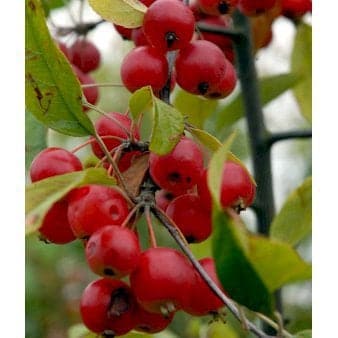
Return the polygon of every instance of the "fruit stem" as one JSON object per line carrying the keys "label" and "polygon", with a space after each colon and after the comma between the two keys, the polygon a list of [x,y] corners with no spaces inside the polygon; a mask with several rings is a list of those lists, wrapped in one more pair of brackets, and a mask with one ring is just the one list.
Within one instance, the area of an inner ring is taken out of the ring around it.
{"label": "fruit stem", "polygon": [[150,241],[151,246],[152,248],[156,248],[157,246],[156,236],[155,235],[152,221],[151,216],[150,209],[149,205],[146,205],[145,210],[145,214],[148,230]]}
{"label": "fruit stem", "polygon": [[171,78],[173,69],[175,62],[176,57],[177,55],[177,51],[171,51],[167,53],[168,69],[169,69],[168,74],[168,78],[166,84],[162,89],[159,94],[160,99],[167,103],[168,104],[170,104],[170,94]]}
{"label": "fruit stem", "polygon": [[269,338],[275,336],[270,336],[266,334],[262,331],[245,317],[243,319],[240,312],[234,302],[223,293],[220,289],[209,276],[208,274],[194,256],[184,238],[184,237],[178,230],[163,211],[157,207],[152,207],[151,210],[154,215],[165,227],[188,258],[191,262],[202,278],[206,283],[210,289],[228,308],[239,321],[243,323],[243,320],[250,331],[260,338]]}
{"label": "fruit stem", "polygon": [[121,225],[122,228],[127,226],[127,225],[136,212],[142,207],[144,206],[143,203],[139,203],[135,205]]}
{"label": "fruit stem", "polygon": [[134,197],[130,192],[119,169],[113,158],[110,153],[105,144],[95,130],[95,134],[94,136],[97,141],[99,144],[102,150],[106,156],[108,161],[112,166],[118,182],[121,187],[124,191],[126,195],[127,198],[132,205],[136,205],[136,201]]}
{"label": "fruit stem", "polygon": [[[97,141],[93,138],[89,139],[83,143],[73,148],[70,152],[75,153],[79,150],[88,145]],[[125,140],[116,136],[111,136],[107,135],[105,136],[101,136],[102,139],[114,139],[122,142],[125,141]]]}
{"label": "fruit stem", "polygon": [[123,84],[112,83],[106,82],[108,83],[98,83],[86,84],[82,84],[81,87],[83,88],[100,87],[121,87],[122,89],[123,85]]}
{"label": "fruit stem", "polygon": [[129,139],[131,138],[131,135],[128,129],[123,126],[117,119],[109,115],[104,111],[98,107],[87,102],[85,98],[83,98],[83,105],[87,107],[96,111],[102,115],[104,115],[107,119],[111,120],[115,123],[125,132]]}
{"label": "fruit stem", "polygon": [[[256,316],[277,330],[278,330],[279,326],[279,325],[272,320],[266,316],[260,313],[255,312]],[[282,333],[283,335],[288,338],[292,338],[293,336],[289,332],[284,329],[283,328]]]}

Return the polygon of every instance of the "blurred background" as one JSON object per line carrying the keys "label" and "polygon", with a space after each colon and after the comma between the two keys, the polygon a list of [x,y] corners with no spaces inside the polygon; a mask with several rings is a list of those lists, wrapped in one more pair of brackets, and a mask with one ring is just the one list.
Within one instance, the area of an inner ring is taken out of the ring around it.
{"label": "blurred background", "polygon": [[[78,311],[79,299],[83,290],[89,282],[96,278],[89,270],[85,262],[82,243],[76,242],[63,246],[47,245],[34,235],[26,238],[26,338],[64,338],[69,336],[69,328],[81,322]],[[273,180],[276,210],[280,210],[287,196],[311,174],[311,139],[278,142],[273,146],[272,153]],[[290,60],[296,28],[290,20],[280,16],[273,24],[273,38],[268,47],[259,50],[256,55],[256,63],[259,77],[290,72]],[[92,74],[97,82],[109,82],[120,84],[119,68],[125,54],[134,46],[132,42],[123,40],[110,23],[104,23],[88,34],[88,38],[94,42],[102,54],[102,66]],[[218,322],[208,325],[211,318],[194,318],[179,312],[167,331],[153,336],[160,338],[180,337],[189,338],[233,338],[250,337],[229,314],[227,317],[228,326]],[[267,127],[271,131],[286,131],[290,129],[304,129],[310,126],[302,116],[292,91],[287,91],[263,108]],[[311,282],[283,287],[283,298],[288,329],[292,332],[311,327]],[[103,110],[124,112],[127,108],[129,93],[122,87],[100,88],[100,100],[98,104]],[[234,129],[238,130],[238,136],[233,147],[233,152],[251,168],[250,155],[245,122],[243,119],[217,136],[222,140]],[[60,26],[72,25],[72,17],[79,21],[79,11],[80,1],[74,0],[68,6],[53,10],[50,14],[53,24]],[[49,130],[45,141],[48,146],[60,146],[70,149],[82,142],[81,138],[71,138]],[[202,244],[191,246],[199,259],[211,254],[210,239]],[[311,237],[301,242],[298,250],[304,259],[311,262]],[[255,230],[255,215],[250,209],[241,214],[249,229]],[[100,19],[85,2],[83,17],[84,21],[95,21]],[[159,226],[156,228],[160,244],[175,246]],[[27,169],[35,153],[34,148],[30,148],[26,156]],[[213,113],[206,123],[206,128],[212,131]],[[86,149],[78,153],[82,159],[86,159],[90,154]],[[140,228],[141,238],[146,239],[143,221],[141,220]],[[237,91],[229,97],[218,104],[227,104],[236,95]],[[305,16],[305,21],[311,25],[311,16]],[[73,42],[67,38],[59,39],[68,44]],[[143,131],[143,137],[147,135],[146,124]],[[177,87],[172,96],[178,93]],[[90,112],[93,118],[96,112]]]}

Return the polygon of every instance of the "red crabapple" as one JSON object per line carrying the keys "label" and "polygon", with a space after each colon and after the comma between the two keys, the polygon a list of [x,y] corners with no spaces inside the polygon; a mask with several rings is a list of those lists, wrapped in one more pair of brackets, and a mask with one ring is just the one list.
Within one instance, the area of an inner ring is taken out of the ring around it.
{"label": "red crabapple", "polygon": [[[88,87],[82,88],[83,94],[85,97],[88,103],[94,105],[97,103],[99,96],[99,92],[97,87],[93,86],[94,87]],[[79,81],[81,85],[91,85],[96,83],[94,79],[88,74],[83,73],[80,69],[73,65],[72,66],[73,70]],[[89,110],[89,108],[84,106],[83,105],[83,110],[85,111]]]}
{"label": "red crabapple", "polygon": [[95,45],[91,42],[85,39],[78,39],[69,49],[68,54],[72,63],[80,69],[83,73],[87,73],[97,69],[99,66],[101,57],[99,51]]}
{"label": "red crabapple", "polygon": [[88,329],[96,333],[101,334],[112,331],[116,335],[121,335],[125,334],[134,328],[136,324],[134,312],[137,308],[137,304],[129,286],[125,283],[119,280],[108,278],[102,278],[91,283],[86,287],[81,297],[80,306],[81,317],[83,322]]}
{"label": "red crabapple", "polygon": [[[197,273],[197,280],[190,292],[191,298],[188,306],[182,309],[192,315],[197,316],[203,316],[208,314],[217,312],[218,309],[224,306],[223,302],[212,292],[202,277]],[[222,286],[217,276],[215,266],[214,260],[211,258],[206,258],[199,260],[199,262],[212,280],[213,280],[220,289],[222,289]]]}
{"label": "red crabapple", "polygon": [[188,243],[198,243],[203,241],[207,239],[210,235],[212,230],[211,217],[211,213],[204,208],[201,200],[199,196],[191,194],[186,194],[178,197],[171,201],[166,210],[166,214],[172,219],[181,231],[185,237]]}
{"label": "red crabapple", "polygon": [[[220,201],[223,208],[232,207],[244,209],[252,204],[255,196],[256,188],[247,170],[237,163],[230,161],[226,161],[223,168],[221,187],[221,192]],[[198,184],[198,193],[202,200],[205,208],[210,211],[211,207],[211,197],[207,183],[207,169],[203,173],[202,177]]]}
{"label": "red crabapple", "polygon": [[149,164],[150,174],[156,184],[160,186],[160,187],[176,194],[184,193],[195,185],[198,181],[201,175],[203,168],[203,155],[201,150],[197,144],[192,140],[186,137],[182,137],[175,147],[170,153],[161,156],[154,153],[150,154]]}
{"label": "red crabapple", "polygon": [[202,40],[198,40],[191,43],[183,49],[179,51],[175,64],[177,75],[176,79],[178,84],[185,90],[193,94],[204,95],[212,92],[224,76],[226,69],[226,63],[224,54],[219,47],[208,41]]}
{"label": "red crabapple", "polygon": [[71,229],[68,219],[67,215],[68,207],[68,201],[65,199],[61,199],[53,204],[50,208],[43,220],[41,227],[39,228],[39,232],[43,240],[47,240],[52,243],[59,244],[65,244],[77,239]]}
{"label": "red crabapple", "polygon": [[79,159],[72,153],[65,149],[57,147],[50,147],[45,149],[38,153],[31,163],[30,172],[31,181],[34,182],[53,176],[67,173],[77,171],[81,171],[83,168],[81,163]]}
{"label": "red crabapple", "polygon": [[86,238],[91,236],[96,231],[106,225],[121,225],[127,216],[128,214],[128,205],[126,200],[120,191],[116,188],[93,184],[91,184],[72,190],[68,197],[69,202],[68,213],[68,220],[75,235],[79,238]]}
{"label": "red crabapple", "polygon": [[189,293],[186,291],[192,288],[196,277],[195,271],[189,260],[180,252],[172,248],[158,247],[148,249],[141,254],[139,264],[130,276],[131,287],[139,304],[147,311],[154,313],[170,313],[183,307],[189,302]]}
{"label": "red crabapple", "polygon": [[156,49],[149,46],[139,46],[130,51],[125,57],[122,63],[120,72],[122,81],[126,88],[131,92],[133,92],[142,87],[149,85],[151,86],[154,92],[159,92],[166,84],[168,76],[168,63],[165,55]]}
{"label": "red crabapple", "polygon": [[134,232],[127,228],[114,225],[107,225],[93,233],[86,245],[86,249],[85,250],[87,262],[92,271],[96,274],[109,277],[120,278],[130,274],[137,266],[140,255],[140,247],[138,239]]}
{"label": "red crabapple", "polygon": [[180,49],[187,45],[193,37],[195,22],[194,16],[189,7],[184,4],[179,0],[155,0],[149,7],[144,16],[143,26],[144,35],[153,47],[164,52],[168,50],[175,50]]}
{"label": "red crabapple", "polygon": [[232,93],[236,86],[237,80],[237,76],[235,68],[232,63],[228,60],[226,59],[227,64],[225,73],[219,84],[213,88],[213,91],[204,96],[210,99],[217,99],[224,98],[228,96]]}

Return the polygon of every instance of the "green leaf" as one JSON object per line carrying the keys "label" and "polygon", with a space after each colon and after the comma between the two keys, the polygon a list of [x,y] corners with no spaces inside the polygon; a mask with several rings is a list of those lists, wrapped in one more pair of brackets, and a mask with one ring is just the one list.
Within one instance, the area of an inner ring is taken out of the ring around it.
{"label": "green leaf", "polygon": [[291,246],[286,243],[260,236],[254,235],[248,232],[238,215],[232,212],[230,216],[216,209],[213,212],[213,224],[214,228],[213,247],[213,253],[216,263],[216,267],[221,283],[228,294],[236,301],[254,311],[261,312],[269,315],[273,307],[273,292],[285,284],[297,281],[302,281],[311,278],[311,265],[302,260],[298,254]]}
{"label": "green leaf", "polygon": [[142,87],[142,88],[135,91],[131,96],[129,100],[129,110],[133,118],[133,119],[137,119],[139,115],[147,110],[153,103],[153,95],[152,90],[150,86],[145,86],[147,87]]}
{"label": "green leaf", "polygon": [[[283,74],[266,77],[259,80],[259,84],[261,97],[261,101],[263,106],[272,101],[279,96],[299,83],[302,77],[298,75],[291,73],[286,73],[288,74]],[[244,116],[244,106],[240,92],[231,102],[226,104],[225,106],[221,106],[214,115],[214,128],[218,135],[223,129],[228,127],[236,122]]]}
{"label": "green leaf", "polygon": [[136,28],[142,26],[143,22],[143,18],[147,8],[142,2],[135,0],[89,0],[89,3],[94,10],[104,19],[112,22],[119,25],[129,28]]}
{"label": "green leaf", "polygon": [[302,76],[303,76],[303,81],[298,84],[293,90],[301,110],[301,112],[306,119],[311,123],[312,117],[312,27],[306,23],[302,22],[298,27],[294,42],[294,45],[291,58],[291,68],[293,72]]}
{"label": "green leaf", "polygon": [[222,145],[222,143],[215,137],[204,130],[193,127],[188,127],[188,131],[202,144],[212,152],[212,153],[218,150]]}
{"label": "green leaf", "polygon": [[294,336],[292,337],[296,338],[312,338],[312,330],[306,330],[304,331],[299,332]]}
{"label": "green leaf", "polygon": [[183,134],[184,128],[184,119],[182,115],[178,110],[159,99],[153,94],[150,86],[147,86],[135,91],[132,95],[129,101],[129,109],[134,119],[137,119],[140,114],[146,111],[150,107],[152,108],[153,118],[153,123],[151,132],[149,149],[153,152],[162,155],[170,152],[175,146]]}
{"label": "green leaf", "polygon": [[312,224],[312,178],[310,177],[304,181],[302,185],[292,192],[287,199],[279,213],[274,219],[270,229],[270,237],[286,242],[294,246],[311,232]]}
{"label": "green leaf", "polygon": [[59,8],[64,6],[70,1],[68,0],[42,0],[42,5],[47,15],[49,14],[50,10],[57,8]]}
{"label": "green leaf", "polygon": [[286,243],[275,240],[271,240],[265,237],[250,235],[249,240],[250,249],[248,255],[253,266],[269,290],[272,292],[278,289],[282,286],[289,283],[311,279],[312,271],[311,265],[305,262],[293,248]]}
{"label": "green leaf", "polygon": [[85,136],[94,133],[94,128],[89,118],[82,110],[82,92],[78,81],[73,73],[70,65],[51,37],[47,28],[41,2],[37,0],[26,0],[26,65],[25,70],[26,82],[26,105],[28,110],[41,122],[45,125],[61,133],[73,136]]}
{"label": "green leaf", "polygon": [[217,273],[221,283],[224,289],[232,299],[252,310],[270,315],[273,308],[273,300],[270,292],[251,263],[247,255],[249,251],[249,239],[244,229],[241,228],[242,224],[226,215],[225,213],[215,210],[213,212],[213,226],[214,230],[213,245],[213,256],[215,260]]}
{"label": "green leaf", "polygon": [[184,120],[182,114],[178,110],[155,97],[153,97],[154,103],[154,120],[152,132],[150,142],[149,149],[153,152],[157,154],[162,155],[169,153],[175,146],[179,140],[182,136],[184,129]]}
{"label": "green leaf", "polygon": [[213,155],[210,160],[209,167],[207,174],[208,187],[209,187],[211,195],[218,208],[221,208],[220,203],[220,192],[222,177],[224,163],[227,158],[232,144],[236,135],[233,132],[227,139],[224,143]]}
{"label": "green leaf", "polygon": [[34,157],[41,151],[47,147],[46,138],[47,128],[34,118],[34,117],[30,112],[26,110],[25,115],[25,160],[26,170],[28,169]]}
{"label": "green leaf", "polygon": [[204,123],[207,118],[215,111],[218,105],[218,100],[208,100],[200,96],[191,94],[183,90],[179,90],[175,96],[173,101],[173,105],[186,117],[188,122],[198,127],[199,128],[203,128]]}
{"label": "green leaf", "polygon": [[113,185],[116,183],[114,179],[108,176],[106,170],[99,168],[89,168],[85,170],[68,173],[47,178],[29,185],[26,188],[26,234],[29,234],[39,229],[45,215],[49,209],[54,203],[62,198],[74,188],[87,184],[92,184]]}

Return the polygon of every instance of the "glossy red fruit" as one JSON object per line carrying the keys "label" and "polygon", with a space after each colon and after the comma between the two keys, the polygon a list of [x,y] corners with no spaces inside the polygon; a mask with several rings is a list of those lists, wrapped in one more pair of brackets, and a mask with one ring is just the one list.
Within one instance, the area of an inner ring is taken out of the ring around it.
{"label": "glossy red fruit", "polygon": [[124,40],[131,40],[131,37],[133,29],[124,27],[116,24],[113,24],[113,25],[115,29],[119,34],[122,38]]}
{"label": "glossy red fruit", "polygon": [[134,328],[136,324],[134,313],[137,307],[134,297],[128,285],[121,281],[109,278],[102,278],[91,283],[86,287],[82,295],[80,305],[80,309],[82,320],[86,327],[90,330],[99,334],[108,333],[117,335],[121,335],[125,334]]}
{"label": "glossy red fruit", "polygon": [[[221,187],[221,204],[223,208],[232,207],[243,209],[251,205],[254,199],[256,190],[255,184],[252,181],[247,170],[240,165],[231,161],[226,161],[223,168],[223,171]],[[211,209],[211,196],[207,184],[207,173],[205,170],[198,185],[198,192],[202,200],[204,205],[207,209]]]}
{"label": "glossy red fruit", "polygon": [[253,16],[258,15],[264,13],[272,8],[273,8],[276,3],[276,0],[239,0],[238,7],[242,13],[248,16]]}
{"label": "glossy red fruit", "polygon": [[[197,316],[203,316],[208,314],[215,313],[224,306],[223,302],[213,293],[205,282],[197,272],[197,280],[190,292],[190,301],[188,306],[182,309],[192,315]],[[221,284],[217,276],[215,266],[214,260],[211,258],[205,258],[198,261],[202,266],[209,276],[216,284],[221,290],[223,289]]]}
{"label": "glossy red fruit", "polygon": [[177,197],[176,195],[171,192],[170,192],[163,189],[156,191],[155,198],[156,205],[164,211],[166,211],[167,208],[171,201]]}
{"label": "glossy red fruit", "polygon": [[70,61],[82,71],[82,72],[87,73],[95,70],[99,67],[100,63],[101,56],[99,51],[95,45],[91,41],[84,39],[77,39],[74,43],[69,49]]}
{"label": "glossy red fruit", "polygon": [[43,220],[42,225],[39,229],[40,234],[43,239],[56,244],[65,244],[70,242],[76,239],[68,221],[67,213],[68,209],[68,203],[66,199],[63,199],[53,204],[45,216]]}
{"label": "glossy red fruit", "polygon": [[224,76],[226,69],[226,63],[224,54],[216,45],[208,41],[202,40],[198,40],[191,43],[186,47],[179,51],[175,64],[177,75],[177,83],[185,90],[193,94],[204,95],[212,92]]}
{"label": "glossy red fruit", "polygon": [[198,243],[203,241],[207,239],[210,235],[212,231],[211,217],[211,213],[206,210],[203,206],[202,202],[199,196],[191,194],[185,194],[174,199],[168,206],[166,210],[166,214],[172,219],[181,231],[185,237],[188,243]]}
{"label": "glossy red fruit", "polygon": [[[101,116],[95,123],[95,128],[99,136],[111,136],[119,138],[125,140],[129,139],[129,133],[136,140],[140,140],[140,135],[138,127],[133,128],[132,135],[131,133],[132,121],[130,117],[126,115],[121,114],[117,112],[110,112],[105,116]],[[109,151],[112,151],[115,147],[119,146],[122,142],[121,140],[113,138],[103,138],[103,141]],[[105,157],[105,155],[98,143],[96,142],[91,143],[92,149],[95,155],[99,158]]]}
{"label": "glossy red fruit", "polygon": [[128,214],[128,205],[126,200],[120,191],[115,188],[100,185],[90,184],[73,190],[68,197],[69,202],[68,215],[69,222],[74,233],[79,238],[86,238],[92,235],[96,231],[106,225],[121,225],[127,216]]}
{"label": "glossy red fruit", "polygon": [[123,83],[128,90],[132,92],[144,86],[150,85],[155,92],[160,91],[166,83],[168,76],[168,63],[165,54],[149,46],[141,46],[135,48],[128,53],[124,59],[121,66],[121,78]]}
{"label": "glossy red fruit", "polygon": [[185,192],[196,184],[202,174],[203,168],[203,155],[201,150],[197,144],[192,140],[186,137],[182,137],[173,150],[166,155],[161,156],[154,153],[150,153],[149,163],[150,175],[158,186],[176,194],[180,194]]}
{"label": "glossy red fruit", "polygon": [[223,77],[218,85],[214,87],[213,91],[204,96],[210,99],[219,99],[224,98],[228,96],[232,93],[236,86],[237,80],[237,76],[236,71],[232,63],[228,60],[226,60],[227,65],[225,73]]}
{"label": "glossy red fruit", "polygon": [[301,17],[308,12],[312,12],[312,0],[282,0],[282,11],[283,15],[289,18],[296,19]]}
{"label": "glossy red fruit", "polygon": [[151,313],[145,310],[140,306],[139,305],[135,313],[135,317],[137,318],[137,324],[135,328],[136,332],[137,331],[148,333],[156,333],[161,331],[165,329],[171,323],[174,316],[173,312],[167,316],[166,317],[161,314],[155,313]]}
{"label": "glossy red fruit", "polygon": [[132,34],[131,36],[133,41],[136,47],[137,46],[144,46],[149,45],[148,41],[145,36],[143,31],[143,27],[139,27],[141,28],[137,28],[133,29]]}
{"label": "glossy red fruit", "polygon": [[194,16],[189,7],[179,0],[155,0],[149,7],[144,16],[143,27],[144,34],[151,45],[155,48],[165,52],[169,50],[176,50],[184,47],[191,41],[194,31],[195,21]]}
{"label": "glossy red fruit", "polygon": [[[94,105],[97,103],[99,96],[99,92],[97,87],[87,87],[82,89],[84,95],[86,99],[90,104]],[[84,73],[79,69],[75,66],[73,65],[72,67],[75,74],[82,85],[90,84],[94,84],[96,83],[94,79],[89,75]],[[86,107],[83,107],[84,112],[90,109]]]}
{"label": "glossy red fruit", "polygon": [[231,13],[237,4],[239,0],[197,0],[197,5],[199,6],[200,10],[209,15],[212,15],[217,16]]}
{"label": "glossy red fruit", "polygon": [[185,306],[189,301],[189,293],[186,291],[191,288],[195,282],[196,275],[193,266],[183,254],[178,251],[171,248],[159,247],[148,249],[142,253],[140,259],[138,267],[134,270],[130,276],[131,287],[138,302],[145,310],[154,313],[173,312]]}
{"label": "glossy red fruit", "polygon": [[76,171],[81,171],[83,168],[81,163],[79,159],[72,153],[65,149],[57,147],[49,147],[38,153],[31,163],[30,172],[31,181],[34,182],[50,177]]}
{"label": "glossy red fruit", "polygon": [[88,242],[85,251],[87,262],[92,271],[96,274],[109,277],[120,278],[130,274],[137,266],[141,251],[139,242],[137,237],[133,231],[127,228],[114,225],[107,225],[93,233]]}

